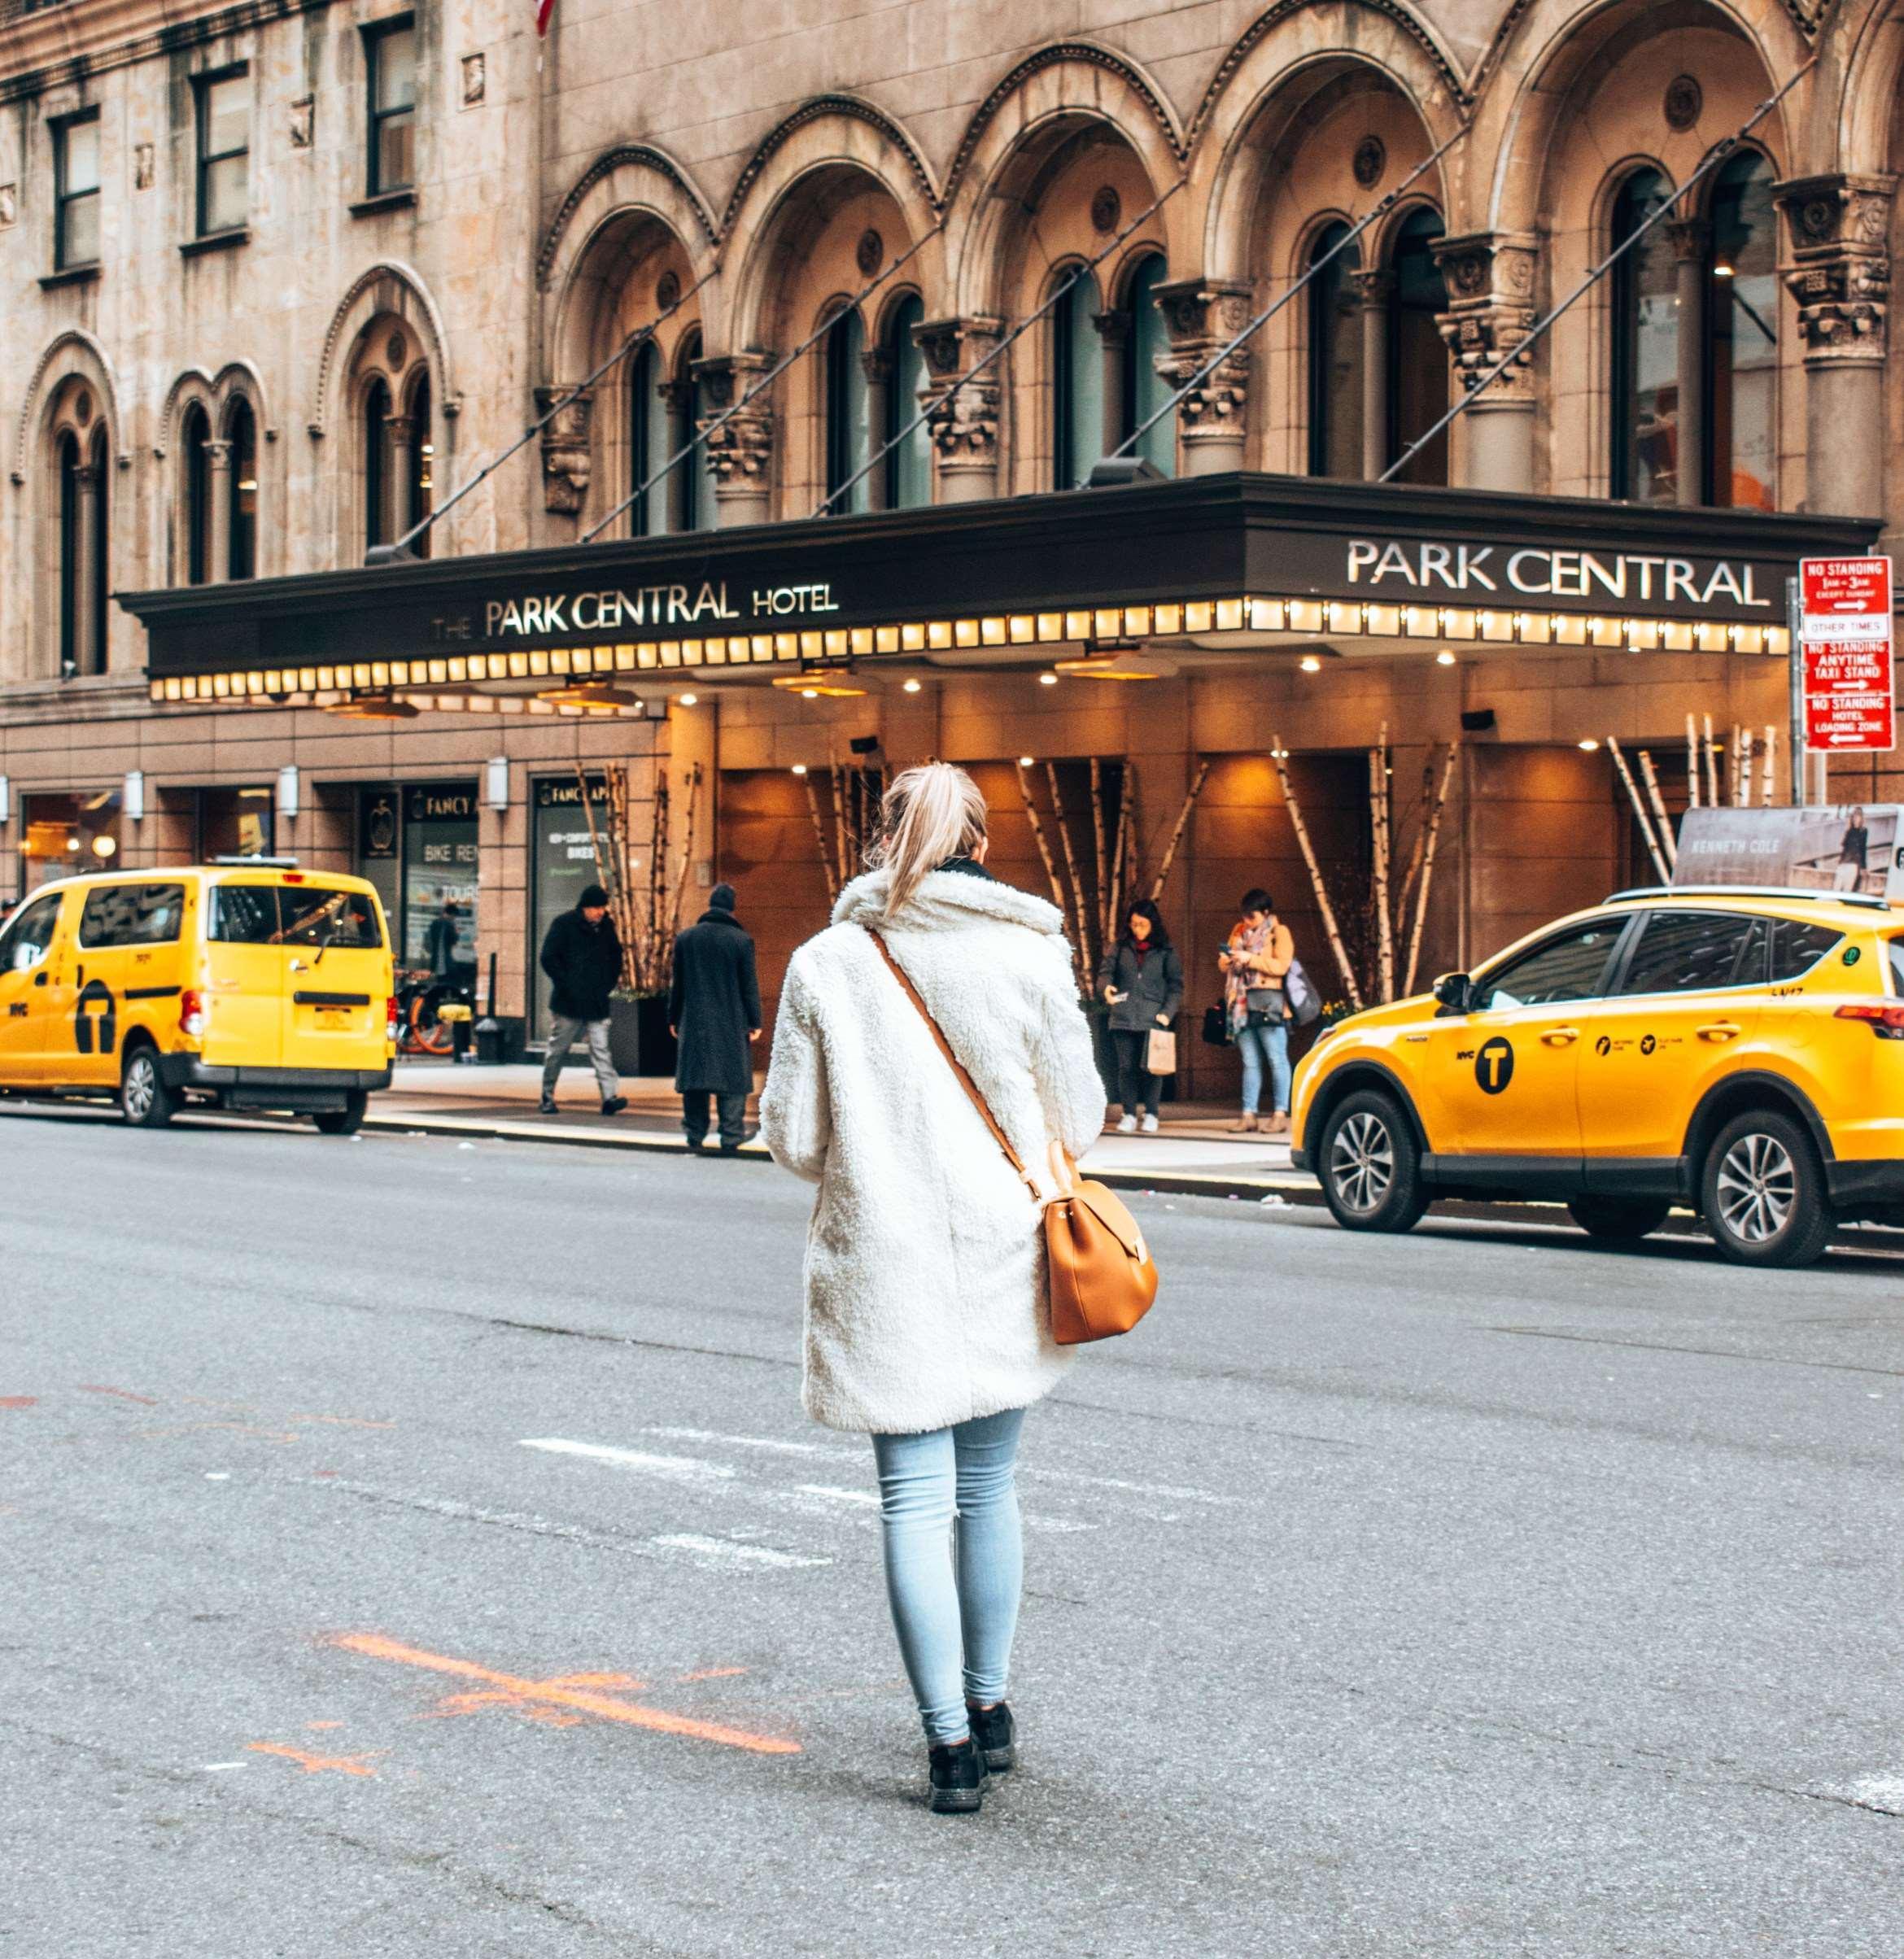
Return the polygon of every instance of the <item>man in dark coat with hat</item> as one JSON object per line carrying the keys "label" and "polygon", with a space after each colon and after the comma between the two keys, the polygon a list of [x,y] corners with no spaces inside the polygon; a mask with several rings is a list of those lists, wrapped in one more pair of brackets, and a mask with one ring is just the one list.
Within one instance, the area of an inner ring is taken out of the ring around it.
{"label": "man in dark coat with hat", "polygon": [[617,1115],[628,1106],[619,1091],[610,1045],[610,994],[622,977],[622,953],[605,888],[592,883],[583,888],[574,909],[557,915],[545,936],[539,962],[551,984],[551,1014],[539,1106],[542,1114],[556,1113],[555,1090],[562,1067],[574,1039],[585,1031],[604,1115]]}
{"label": "man in dark coat with hat", "polygon": [[683,1126],[691,1150],[701,1150],[710,1127],[710,1098],[718,1102],[721,1154],[734,1154],[752,1132],[745,1129],[745,1102],[753,1086],[751,1044],[758,1040],[762,1022],[753,941],[734,917],[735,891],[726,883],[716,885],[700,921],[679,936],[675,949],[670,1021],[679,1042],[676,1086],[683,1098]]}

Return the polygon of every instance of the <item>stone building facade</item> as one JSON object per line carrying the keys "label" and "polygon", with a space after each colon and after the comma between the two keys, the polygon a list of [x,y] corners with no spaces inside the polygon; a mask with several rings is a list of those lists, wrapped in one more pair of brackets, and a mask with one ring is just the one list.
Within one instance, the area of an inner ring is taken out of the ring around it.
{"label": "stone building facade", "polygon": [[[244,674],[250,596],[323,611],[326,584],[408,532],[545,414],[546,425],[421,536],[431,566],[579,547],[693,574],[701,534],[824,520],[943,560],[938,534],[899,513],[1069,494],[1185,382],[1197,384],[1133,446],[1164,475],[1313,477],[1500,495],[1504,549],[1523,511],[1639,523],[1662,562],[1717,511],[1780,563],[1803,544],[1795,514],[1863,520],[1819,537],[1889,547],[1904,528],[1904,393],[1891,374],[1887,318],[1904,46],[1897,1],[1690,0],[1665,12],[1634,0],[1244,0],[677,7],[561,0],[543,41],[526,0],[0,1],[0,422],[9,453],[0,499],[0,899],[64,866],[269,846],[329,864],[381,864],[411,940],[440,903],[463,905],[470,958],[495,962],[504,1011],[533,1022],[531,943],[559,893],[557,787],[605,766],[700,809],[688,887],[732,876],[762,932],[768,975],[827,904],[808,792],[837,766],[940,754],[977,767],[998,810],[1002,860],[1043,888],[1022,788],[1098,761],[1142,782],[1133,851],[1154,866],[1190,786],[1202,781],[1164,899],[1202,1001],[1238,889],[1269,883],[1328,971],[1281,760],[1341,910],[1362,905],[1371,845],[1366,751],[1386,728],[1404,783],[1459,743],[1421,966],[1458,963],[1647,868],[1609,741],[1656,751],[1666,802],[1687,799],[1686,723],[1748,731],[1757,781],[1790,782],[1782,609],[1681,630],[1619,618],[1572,640],[1440,616],[1413,635],[1345,606],[1230,641],[1156,627],[857,664],[860,692],[806,695],[743,667],[671,670],[658,653],[597,700],[560,699],[566,662],[473,685],[389,668]],[[138,594],[201,593],[205,698],[157,683]],[[1531,356],[1477,388],[1525,330],[1640,226],[1644,239],[1566,309]],[[1161,677],[1121,685],[1054,663],[1092,650],[1145,653]],[[1904,796],[1887,757],[1841,768],[1832,795]],[[1238,350],[1211,360],[1321,260],[1321,268]],[[1374,530],[1386,492],[1371,489],[1351,529]],[[1435,505],[1414,500],[1406,522],[1432,542]]]}

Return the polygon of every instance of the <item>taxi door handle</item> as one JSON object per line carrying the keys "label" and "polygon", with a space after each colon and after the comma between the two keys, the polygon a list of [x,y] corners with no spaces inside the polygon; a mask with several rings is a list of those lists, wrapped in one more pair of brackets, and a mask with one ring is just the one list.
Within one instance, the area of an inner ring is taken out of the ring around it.
{"label": "taxi door handle", "polygon": [[1579,1029],[1570,1026],[1560,1026],[1544,1030],[1540,1037],[1544,1044],[1555,1046],[1562,1046],[1571,1044],[1579,1037]]}
{"label": "taxi door handle", "polygon": [[1739,1036],[1742,1031],[1739,1024],[1728,1022],[1718,1022],[1701,1026],[1696,1031],[1701,1040],[1716,1043],[1731,1040]]}

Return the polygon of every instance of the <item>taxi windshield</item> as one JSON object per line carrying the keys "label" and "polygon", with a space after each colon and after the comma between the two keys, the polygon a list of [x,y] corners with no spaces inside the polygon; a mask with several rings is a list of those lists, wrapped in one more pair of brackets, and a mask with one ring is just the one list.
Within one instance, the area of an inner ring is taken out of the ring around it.
{"label": "taxi windshield", "polygon": [[370,894],[317,885],[284,886],[222,885],[215,891],[209,936],[215,942],[350,949],[380,948],[384,941]]}

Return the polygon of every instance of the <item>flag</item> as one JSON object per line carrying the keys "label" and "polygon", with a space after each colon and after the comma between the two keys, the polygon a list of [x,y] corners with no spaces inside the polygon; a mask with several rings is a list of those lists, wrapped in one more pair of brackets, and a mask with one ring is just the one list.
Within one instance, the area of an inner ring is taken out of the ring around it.
{"label": "flag", "polygon": [[555,0],[537,0],[536,12],[536,29],[539,37],[545,37],[548,22],[553,11]]}

